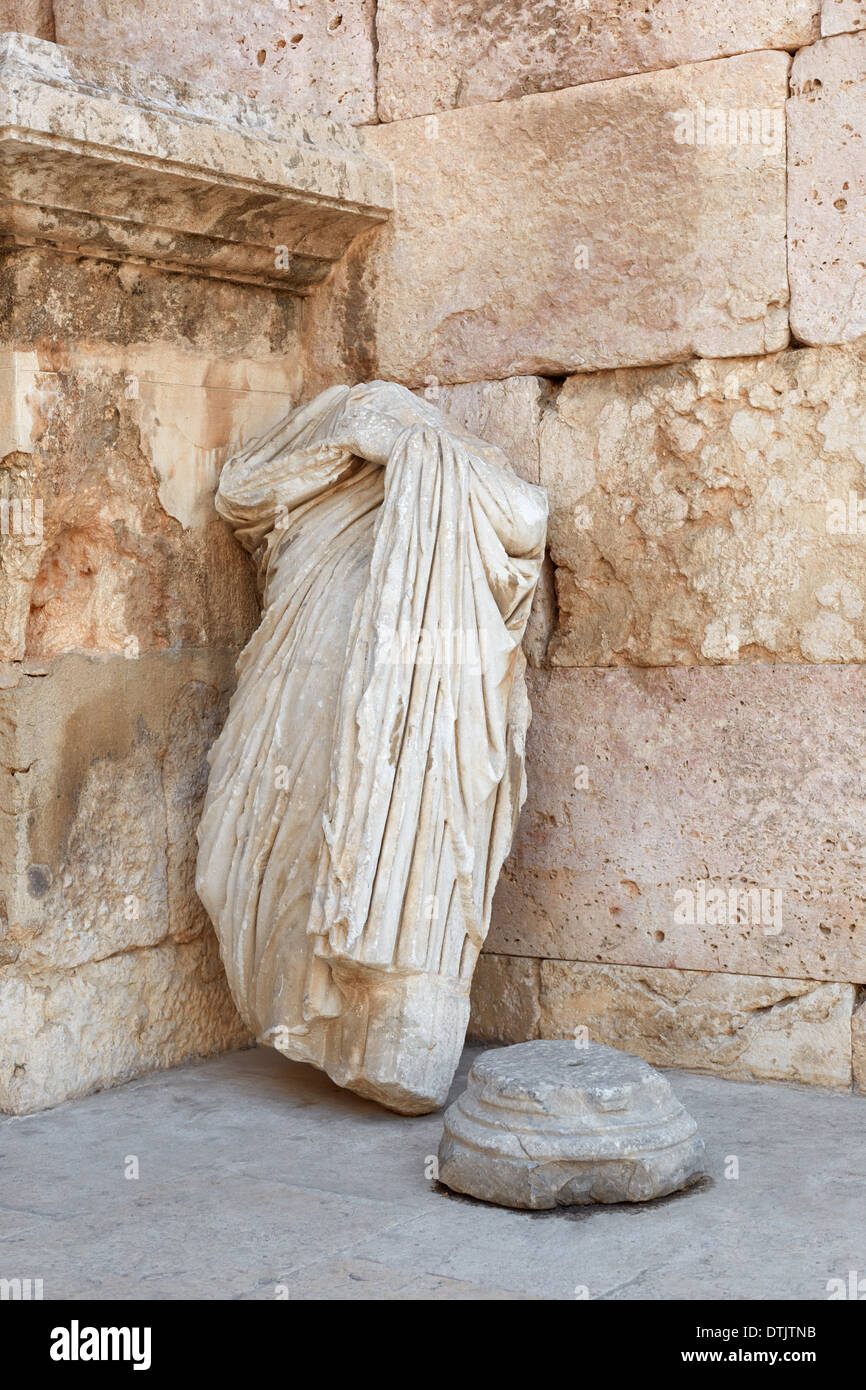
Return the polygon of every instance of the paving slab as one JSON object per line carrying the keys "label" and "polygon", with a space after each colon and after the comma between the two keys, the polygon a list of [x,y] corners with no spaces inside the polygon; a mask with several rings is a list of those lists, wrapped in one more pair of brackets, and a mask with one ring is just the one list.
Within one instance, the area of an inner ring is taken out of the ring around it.
{"label": "paving slab", "polygon": [[[43,1278],[45,1299],[352,1300],[827,1299],[827,1281],[866,1268],[866,1097],[785,1085],[742,1083],[670,1070],[665,1073],[705,1138],[709,1178],[695,1189],[643,1205],[521,1213],[450,1194],[434,1178],[442,1114],[404,1119],[339,1090],[320,1074],[266,1050],[248,1050],[167,1071],[34,1115],[0,1119],[0,1278]],[[459,1093],[477,1049],[467,1048],[451,1095]]]}

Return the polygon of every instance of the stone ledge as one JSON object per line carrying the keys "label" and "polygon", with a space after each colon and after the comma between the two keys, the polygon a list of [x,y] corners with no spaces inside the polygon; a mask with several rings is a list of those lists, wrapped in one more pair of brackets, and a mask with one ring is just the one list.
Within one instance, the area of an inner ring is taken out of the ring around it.
{"label": "stone ledge", "polygon": [[483,952],[473,981],[470,1038],[487,1043],[570,1037],[610,1045],[661,1067],[677,1066],[739,1080],[775,1080],[848,1089],[852,1083],[852,1030],[854,1043],[854,1085],[862,1090],[866,1085],[862,1023],[853,1011],[857,992],[852,984],[603,963],[501,956]]}
{"label": "stone ledge", "polygon": [[386,220],[393,205],[392,173],[384,161],[363,152],[353,130],[324,118],[305,117],[239,97],[204,93],[183,82],[84,57],[41,40],[12,33],[0,36],[0,166],[5,197],[0,202],[0,245],[47,244],[62,251],[116,261],[147,262],[163,268],[303,293],[322,282],[358,233]]}

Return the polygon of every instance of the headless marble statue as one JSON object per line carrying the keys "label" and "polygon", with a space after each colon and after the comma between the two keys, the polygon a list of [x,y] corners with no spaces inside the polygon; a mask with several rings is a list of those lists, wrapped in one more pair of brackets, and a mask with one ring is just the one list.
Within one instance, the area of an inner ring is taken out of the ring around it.
{"label": "headless marble statue", "polygon": [[263,601],[262,621],[238,661],[238,682],[225,727],[210,754],[211,772],[199,837],[197,890],[215,925],[232,993],[242,1015],[257,1037],[291,1058],[312,1063],[344,1086],[404,1113],[424,1113],[445,1103],[468,1023],[470,979],[490,920],[492,897],[524,795],[524,742],[529,716],[520,646],[544,553],[547,508],[544,494],[512,473],[504,456],[401,386],[376,383],[327,390],[224,465],[216,507],[258,562]]}

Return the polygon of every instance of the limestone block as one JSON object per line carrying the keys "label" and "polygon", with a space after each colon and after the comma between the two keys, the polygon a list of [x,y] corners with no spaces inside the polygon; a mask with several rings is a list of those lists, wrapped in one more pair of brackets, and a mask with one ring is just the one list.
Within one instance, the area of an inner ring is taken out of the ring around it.
{"label": "limestone block", "polygon": [[543,411],[550,395],[550,383],[540,376],[512,377],[504,381],[476,382],[440,387],[434,379],[424,387],[425,397],[475,435],[502,449],[515,472],[526,481],[535,484],[540,482],[539,434]]}
{"label": "limestone block", "polygon": [[694,1121],[677,1100],[667,1080],[636,1057],[591,1043],[579,1047],[550,1041],[535,1041],[483,1053],[473,1064],[464,1093],[446,1110],[439,1152],[439,1179],[445,1185],[485,1201],[516,1208],[547,1209],[558,1206],[649,1201],[688,1186],[704,1174],[704,1146]]}
{"label": "limestone block", "polygon": [[51,968],[33,974],[15,965],[0,965],[0,1111],[23,1115],[125,1081],[150,1070],[177,1065],[191,1058],[247,1046],[251,1041],[230,1000],[214,937],[209,933],[185,944],[170,942],[95,960],[72,972]]}
{"label": "limestone block", "polygon": [[[572,0],[564,5],[545,0],[516,4],[472,0],[456,7],[447,0],[379,0],[376,12],[379,116],[387,122],[454,107],[505,99],[761,49],[801,47],[817,38],[820,0],[734,0],[723,6],[716,0],[655,0],[651,7],[642,0]],[[831,4],[857,5],[859,0],[825,0],[825,10]]]}
{"label": "limestone block", "polygon": [[[502,449],[509,463],[525,481],[538,485],[540,424],[544,407],[550,395],[550,385],[543,377],[513,377],[503,381],[477,382],[441,387],[433,380],[424,389],[424,396],[457,421],[467,430]],[[544,665],[555,625],[556,603],[553,566],[547,558],[542,568],[523,642],[523,650],[529,665]]]}
{"label": "limestone block", "polygon": [[[297,359],[261,361],[201,355],[158,343],[150,345],[78,344],[73,340],[58,352],[42,343],[34,350],[0,351],[0,486],[8,507],[0,543],[0,656],[13,661],[27,655],[52,656],[73,649],[132,654],[179,644],[241,647],[255,624],[258,612],[253,571],[212,506],[217,477],[227,453],[276,420],[293,402],[298,386]],[[109,321],[115,308],[106,294],[103,307]]]}
{"label": "limestone block", "polygon": [[0,956],[32,969],[75,969],[94,959],[158,944],[167,938],[187,939],[207,929],[207,918],[194,892],[190,871],[195,859],[195,834],[207,778],[207,751],[223,722],[234,681],[234,652],[188,649],[146,654],[137,659],[68,656],[37,666],[32,663],[5,668],[5,688],[1,690],[4,841],[7,851],[2,860],[3,935]]}
{"label": "limestone block", "polygon": [[471,1008],[468,1036],[474,1042],[516,1043],[528,1041],[538,1035],[540,962],[534,959],[515,956],[504,956],[482,952],[472,981]]}
{"label": "limestone block", "polygon": [[242,7],[227,0],[137,0],[133,7],[121,0],[53,0],[57,42],[93,56],[131,64],[153,72],[164,73],[204,87],[282,105],[299,112],[335,117],[353,124],[375,120],[375,77],[373,31],[374,0],[265,0],[246,0]]}
{"label": "limestone block", "polygon": [[533,717],[527,739],[527,802],[497,891],[488,949],[499,953],[802,979],[861,982],[866,978],[866,839],[863,822],[866,674],[862,665],[817,667],[756,664],[745,667],[528,671]]}
{"label": "limestone block", "polygon": [[361,150],[355,131],[341,123],[228,95],[210,93],[173,79],[93,58],[21,34],[0,35],[0,157],[4,195],[0,205],[0,231],[6,244],[47,244],[64,251],[124,262],[157,264],[169,270],[190,269],[200,275],[261,284],[302,294],[324,279],[355,237],[388,217],[392,201],[392,177],[386,166]]}
{"label": "limestone block", "polygon": [[30,1110],[198,1053],[220,1051],[246,1036],[231,1004],[208,921],[194,890],[195,834],[207,782],[207,751],[222,725],[234,681],[234,652],[187,650],[146,654],[137,659],[67,656],[52,663],[3,666],[0,693],[0,1052],[10,1069],[0,1082],[0,1107]]}
{"label": "limestone block", "polygon": [[824,39],[796,54],[791,73],[791,95],[788,102],[789,160],[788,193],[789,254],[792,332],[806,344],[846,343],[866,334],[866,32]]}
{"label": "limestone block", "polygon": [[852,1046],[852,1066],[854,1087],[858,1091],[866,1094],[866,1001],[862,987],[858,992],[857,1006],[854,1011],[851,1022]]}
{"label": "limestone block", "polygon": [[569,378],[544,415],[541,428],[541,481],[551,501],[549,541],[556,572],[559,622],[547,655],[554,665],[692,665],[742,661],[837,662],[866,660],[866,591],[863,562],[866,545],[866,348],[794,349],[769,358],[710,361]]}
{"label": "limestone block", "polygon": [[[308,344],[316,385],[381,376],[419,387],[533,374],[552,375],[705,356],[764,353],[788,343],[785,241],[784,108],[789,56],[768,51],[368,128],[364,148],[394,163],[398,202],[392,223],[358,241],[313,305]],[[712,110],[715,131],[726,142],[709,144],[707,118]]]}
{"label": "limestone block", "polygon": [[53,0],[0,0],[0,33],[12,31],[28,34],[47,40],[54,40]]}
{"label": "limestone block", "polygon": [[299,300],[256,287],[86,259],[71,264],[54,251],[25,248],[6,254],[0,267],[0,294],[7,309],[0,324],[0,658],[49,657],[71,649],[131,654],[176,645],[241,647],[259,617],[254,571],[213,509],[216,477],[227,454],[272,425],[300,397]]}
{"label": "limestone block", "polygon": [[851,1017],[856,988],[847,984],[816,984],[811,980],[771,979],[749,976],[551,960],[541,962],[541,1036],[585,1038],[626,1049],[657,1065],[686,1067],[742,1080],[764,1079],[843,1087],[851,1085]]}
{"label": "limestone block", "polygon": [[828,36],[866,28],[866,7],[863,0],[823,0],[820,19],[821,35]]}

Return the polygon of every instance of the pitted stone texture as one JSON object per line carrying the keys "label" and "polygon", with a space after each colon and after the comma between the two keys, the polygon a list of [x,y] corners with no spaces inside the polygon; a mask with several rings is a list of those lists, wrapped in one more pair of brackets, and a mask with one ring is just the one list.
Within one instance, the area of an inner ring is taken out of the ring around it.
{"label": "pitted stone texture", "polygon": [[283,105],[296,111],[334,117],[353,124],[376,120],[373,26],[374,0],[248,0],[241,6],[229,0],[138,0],[131,6],[123,0],[53,0],[57,42],[94,56],[127,63],[214,89]]}
{"label": "pitted stone texture", "polygon": [[0,1111],[25,1114],[123,1082],[154,1069],[174,1066],[186,1060],[250,1045],[252,1040],[232,1005],[214,937],[210,931],[189,942],[166,941],[160,945],[95,960],[74,971],[51,969],[25,973],[13,965],[0,967]]}
{"label": "pitted stone texture", "polygon": [[469,1037],[478,1043],[513,1043],[539,1038],[586,1036],[595,1042],[623,1047],[657,1066],[688,1068],[738,1080],[791,1080],[804,1084],[847,1088],[853,1072],[855,1086],[866,1090],[866,1011],[852,1013],[855,986],[725,974],[496,955],[482,953],[473,981]]}
{"label": "pitted stone texture", "polygon": [[211,929],[190,878],[195,858],[195,835],[207,778],[207,752],[224,719],[234,681],[234,651],[152,652],[137,659],[66,656],[54,662],[2,668],[6,688],[0,691],[0,784],[3,813],[0,866],[0,892],[4,905],[0,963],[14,961],[21,970],[75,969],[93,960],[160,944],[169,937],[184,941]]}
{"label": "pitted stone texture", "polygon": [[[706,356],[764,353],[788,345],[785,204],[784,114],[789,56],[768,51],[374,127],[365,131],[365,148],[394,162],[398,202],[392,223],[360,238],[315,300],[310,329],[311,366],[317,384],[382,375],[415,387],[534,374],[553,375]],[[698,111],[704,107],[768,111],[778,137],[777,144],[690,145],[675,138],[684,118],[677,113]]]}
{"label": "pitted stone texture", "polygon": [[793,350],[767,358],[710,361],[569,378],[541,420],[541,481],[551,501],[549,544],[556,571],[559,622],[547,655],[554,666],[715,664],[735,661],[840,662],[866,660],[866,346]]}
{"label": "pitted stone texture", "polygon": [[[861,665],[812,667],[756,663],[745,667],[528,671],[533,717],[527,740],[527,801],[496,894],[488,949],[499,953],[823,981],[866,981],[866,834],[863,822],[863,768],[866,757],[866,669]],[[724,891],[725,911],[699,909],[700,887]],[[732,889],[737,892],[736,915],[726,910]],[[743,896],[749,889],[761,892],[760,906]]]}
{"label": "pitted stone texture", "polygon": [[845,1088],[851,1085],[852,1011],[856,987],[849,984],[819,984],[807,981],[549,960],[540,963],[540,1037],[572,1037],[582,1028],[593,1041],[620,1046],[656,1065],[685,1067],[741,1080],[774,1080]]}
{"label": "pitted stone texture", "polygon": [[483,1053],[472,1066],[465,1092],[446,1110],[439,1154],[439,1179],[450,1188],[502,1206],[537,1209],[594,1203],[643,1202],[669,1194],[696,1181],[704,1172],[704,1147],[695,1123],[675,1097],[667,1080],[636,1057],[600,1045],[536,1041]]}
{"label": "pitted stone texture", "polygon": [[866,28],[866,0],[823,0],[820,19],[822,37]]}
{"label": "pitted stone texture", "polygon": [[788,104],[788,218],[791,331],[802,341],[811,345],[852,341],[866,333],[866,31],[822,40],[796,54],[791,73],[791,94]]}
{"label": "pitted stone texture", "polygon": [[541,961],[534,958],[493,954],[482,951],[472,981],[470,1022],[467,1036],[472,1042],[510,1044],[529,1041],[539,1036],[540,1005],[539,1001]]}
{"label": "pitted stone texture", "polygon": [[286,105],[269,106],[235,95],[210,92],[166,76],[76,53],[58,45],[15,33],[0,35],[0,160],[5,194],[0,209],[0,233],[5,244],[47,244],[66,253],[161,267],[304,294],[323,281],[355,236],[385,220],[394,202],[391,170],[362,151],[356,131],[343,122],[302,114]]}
{"label": "pitted stone texture", "polygon": [[0,294],[9,308],[0,325],[0,488],[3,496],[41,506],[39,534],[0,537],[0,658],[11,660],[85,650],[126,654],[182,646],[242,647],[258,618],[255,575],[212,506],[216,478],[227,453],[268,428],[299,398],[301,387],[297,300],[256,288],[85,259],[71,264],[50,252],[31,248],[6,254],[0,267]]}
{"label": "pitted stone texture", "polygon": [[[564,4],[543,0],[514,4],[475,0],[455,6],[452,0],[380,0],[376,10],[379,114],[382,120],[391,121],[451,108],[510,98],[756,50],[800,47],[818,38],[818,0],[736,0],[723,6],[716,0],[638,0],[571,0]],[[859,0],[840,0],[847,6]]]}
{"label": "pitted stone texture", "polygon": [[53,0],[0,0],[0,32],[19,32],[51,41],[54,37]]}
{"label": "pitted stone texture", "polygon": [[0,1053],[0,1109],[34,1109],[193,1055],[206,1055],[249,1040],[231,1001],[210,925],[194,889],[195,835],[207,778],[207,752],[222,723],[234,681],[234,652],[188,651],[149,653],[137,659],[65,657],[54,663],[2,666],[0,697]]}

